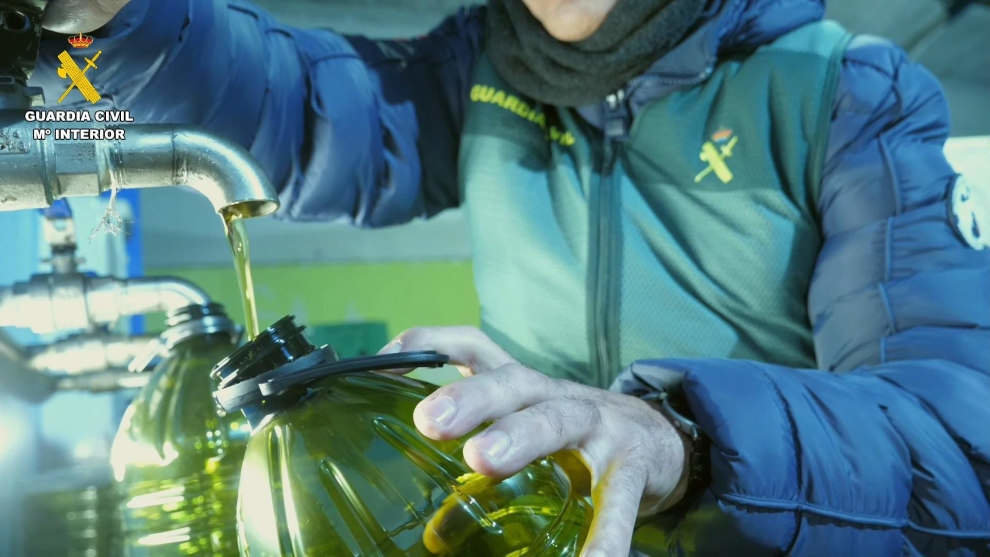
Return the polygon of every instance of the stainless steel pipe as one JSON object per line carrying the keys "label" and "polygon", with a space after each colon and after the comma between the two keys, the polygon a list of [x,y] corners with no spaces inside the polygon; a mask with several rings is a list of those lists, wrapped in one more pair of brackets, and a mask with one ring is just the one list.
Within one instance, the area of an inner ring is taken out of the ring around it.
{"label": "stainless steel pipe", "polygon": [[58,391],[75,391],[104,392],[122,389],[140,389],[149,382],[152,372],[134,373],[126,371],[107,371],[82,374],[78,375],[58,376],[53,379],[53,390]]}
{"label": "stainless steel pipe", "polygon": [[55,389],[55,379],[47,375],[36,372],[28,368],[26,352],[4,332],[0,329],[0,394],[9,394],[29,402],[40,402],[49,397]]}
{"label": "stainless steel pipe", "polygon": [[206,197],[217,212],[230,211],[244,217],[262,216],[273,212],[279,207],[276,192],[264,172],[245,149],[234,142],[212,135],[196,127],[169,125],[133,125],[113,126],[125,132],[125,139],[73,140],[55,140],[55,133],[39,133],[44,139],[36,139],[35,130],[57,130],[80,126],[72,123],[37,123],[9,117],[13,111],[4,111],[0,124],[0,211],[49,207],[55,199],[78,196],[94,196],[113,189],[149,188],[182,185],[190,187]]}
{"label": "stainless steel pipe", "polygon": [[75,375],[108,370],[126,370],[132,361],[138,356],[148,352],[151,346],[161,346],[157,335],[122,336],[103,334],[85,334],[72,337],[32,350],[25,361],[32,370],[61,374]]}
{"label": "stainless steel pipe", "polygon": [[0,326],[24,327],[40,334],[62,331],[91,329],[97,326],[112,323],[121,317],[160,311],[171,312],[190,305],[207,305],[211,300],[204,291],[186,280],[172,277],[160,277],[125,279],[110,277],[94,277],[79,273],[63,274],[34,275],[29,281],[0,287]]}

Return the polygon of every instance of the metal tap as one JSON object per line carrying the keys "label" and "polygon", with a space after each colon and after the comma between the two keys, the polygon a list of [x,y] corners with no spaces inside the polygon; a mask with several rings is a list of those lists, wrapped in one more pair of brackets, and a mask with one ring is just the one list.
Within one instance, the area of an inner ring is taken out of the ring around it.
{"label": "metal tap", "polygon": [[50,126],[25,120],[25,111],[44,102],[39,88],[27,88],[27,80],[36,62],[40,44],[42,15],[48,0],[0,0],[0,211],[49,207],[54,200],[74,196],[93,196],[105,191],[183,185],[198,191],[208,199],[218,213],[228,212],[240,217],[255,217],[271,213],[278,208],[277,194],[264,172],[242,146],[195,127],[171,125],[134,125],[118,126],[125,131],[125,139],[103,140],[55,140],[54,133],[35,135],[33,130],[76,126],[72,124]]}
{"label": "metal tap", "polygon": [[[27,327],[40,334],[80,330],[88,331],[46,345],[20,347],[0,329],[0,390],[30,401],[39,402],[56,391],[67,390],[101,391],[140,387],[149,380],[147,371],[156,358],[189,335],[231,331],[232,338],[237,333],[233,324],[202,290],[186,280],[167,277],[128,279],[95,276],[79,272],[74,221],[67,207],[54,207],[43,214],[44,238],[51,248],[52,273],[35,275],[28,281],[0,288],[0,326]],[[153,312],[166,311],[168,329],[160,335],[127,336],[111,333],[107,326],[123,316]]]}
{"label": "metal tap", "polygon": [[125,316],[162,311],[171,313],[190,305],[207,305],[211,300],[207,293],[188,281],[179,278],[159,277],[122,279],[110,276],[99,276],[79,271],[76,250],[75,227],[71,215],[50,211],[43,218],[45,238],[51,249],[52,273],[34,274],[29,280],[0,287],[0,326],[27,328],[40,334],[80,330],[94,331],[112,323]]}
{"label": "metal tap", "polygon": [[230,212],[242,217],[254,217],[270,214],[278,208],[277,194],[264,172],[245,149],[231,141],[215,136],[195,127],[160,124],[120,126],[126,133],[126,140],[54,140],[50,134],[43,139],[33,139],[33,127],[48,125],[23,121],[23,111],[4,111],[0,116],[0,186],[0,211],[49,207],[55,199],[78,196],[95,196],[105,191],[182,185],[190,187],[206,197],[218,213]]}
{"label": "metal tap", "polygon": [[[195,127],[171,125],[138,125],[112,126],[123,130],[125,138],[90,140],[55,140],[56,133],[35,134],[35,130],[75,126],[71,124],[48,125],[26,121],[26,110],[45,104],[41,89],[26,86],[38,56],[42,30],[42,17],[49,0],[0,0],[0,211],[49,207],[55,200],[76,196],[95,196],[105,191],[183,185],[204,194],[217,212],[225,216],[252,217],[273,213],[278,207],[277,194],[262,169],[241,146]],[[36,275],[28,281],[0,288],[0,326],[24,326],[41,333],[69,330],[97,330],[123,316],[164,310],[169,312],[169,328],[160,341],[165,347],[181,340],[185,335],[237,329],[203,291],[186,281],[171,278],[129,279],[91,276],[78,272],[72,229],[54,230],[67,238],[62,242],[53,242],[52,274]],[[36,355],[34,360],[0,331],[0,391],[9,391],[29,400],[41,400],[56,389],[99,389],[136,386],[137,374],[111,369],[98,374],[52,375],[29,370],[47,360],[65,360],[66,354],[57,350]],[[80,339],[59,348],[93,349]],[[109,345],[105,345],[103,355],[110,366]]]}

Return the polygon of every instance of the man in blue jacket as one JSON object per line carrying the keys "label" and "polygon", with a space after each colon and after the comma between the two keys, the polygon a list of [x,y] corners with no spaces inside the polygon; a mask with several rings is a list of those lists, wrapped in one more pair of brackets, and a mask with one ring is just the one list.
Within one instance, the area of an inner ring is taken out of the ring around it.
{"label": "man in blue jacket", "polygon": [[[501,0],[453,16],[424,38],[407,41],[378,41],[286,27],[248,3],[200,0],[119,3],[91,1],[89,11],[51,12],[48,27],[65,33],[105,24],[95,35],[107,57],[92,80],[108,104],[132,111],[142,122],[193,122],[245,144],[280,186],[283,217],[298,220],[347,219],[360,226],[386,226],[463,205],[470,218],[484,333],[467,327],[406,330],[383,351],[434,349],[451,355],[471,376],[437,391],[415,410],[417,428],[436,440],[462,436],[484,422],[494,423],[464,446],[467,463],[485,474],[508,475],[540,456],[571,448],[591,472],[596,514],[584,555],[622,555],[628,551],[712,554],[990,554],[990,240],[990,193],[954,173],[942,153],[949,117],[935,78],[885,40],[849,36],[835,24],[822,22],[822,0]],[[60,86],[52,68],[40,67],[34,79],[51,96]],[[61,43],[44,45],[41,64],[52,64]]]}

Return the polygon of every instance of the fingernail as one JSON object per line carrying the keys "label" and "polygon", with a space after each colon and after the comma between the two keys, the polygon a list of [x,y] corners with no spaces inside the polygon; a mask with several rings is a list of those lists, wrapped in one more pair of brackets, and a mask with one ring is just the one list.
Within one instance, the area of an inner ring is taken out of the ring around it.
{"label": "fingernail", "polygon": [[400,339],[394,339],[383,347],[378,353],[380,355],[385,355],[397,353],[401,351],[402,347],[402,343]]}
{"label": "fingernail", "polygon": [[487,432],[476,438],[475,445],[480,452],[493,464],[498,463],[505,455],[511,443],[511,439],[506,433],[497,430],[495,431]]}
{"label": "fingernail", "polygon": [[440,396],[436,398],[420,404],[420,412],[426,417],[438,425],[443,425],[449,423],[453,417],[456,411],[456,405],[453,399],[448,396]]}

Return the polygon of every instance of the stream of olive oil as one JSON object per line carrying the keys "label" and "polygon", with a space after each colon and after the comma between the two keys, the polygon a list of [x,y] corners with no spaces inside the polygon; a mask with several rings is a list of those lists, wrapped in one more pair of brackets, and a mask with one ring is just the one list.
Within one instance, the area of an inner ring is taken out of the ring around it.
{"label": "stream of olive oil", "polygon": [[257,337],[260,332],[257,314],[257,308],[250,262],[250,253],[248,240],[245,227],[241,215],[231,211],[222,213],[226,236],[231,249],[244,312],[246,329],[250,339]]}

